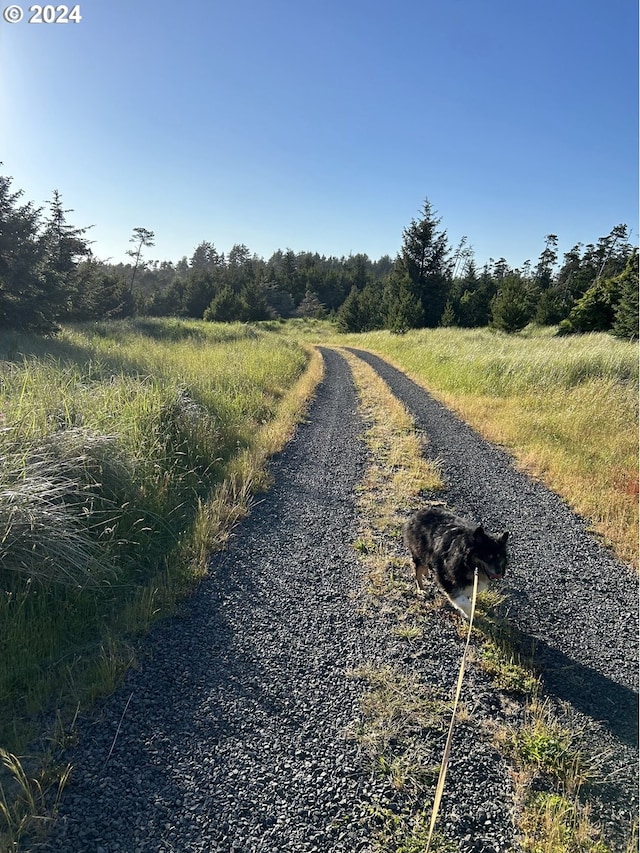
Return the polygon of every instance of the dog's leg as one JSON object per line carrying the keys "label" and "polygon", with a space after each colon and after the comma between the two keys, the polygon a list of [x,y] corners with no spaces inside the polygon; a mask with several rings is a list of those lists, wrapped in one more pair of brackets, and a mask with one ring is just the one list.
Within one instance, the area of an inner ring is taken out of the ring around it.
{"label": "dog's leg", "polygon": [[450,599],[453,604],[464,616],[468,620],[470,619],[471,611],[471,600],[465,592],[459,592],[454,596],[450,596]]}
{"label": "dog's leg", "polygon": [[428,568],[422,563],[418,561],[414,561],[415,574],[416,582],[416,590],[418,595],[422,595],[425,589],[424,578],[428,572]]}

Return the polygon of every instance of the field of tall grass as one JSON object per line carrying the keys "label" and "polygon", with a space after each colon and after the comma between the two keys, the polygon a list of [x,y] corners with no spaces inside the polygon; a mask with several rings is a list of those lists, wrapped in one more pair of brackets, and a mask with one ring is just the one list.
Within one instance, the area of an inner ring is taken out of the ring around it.
{"label": "field of tall grass", "polygon": [[204,572],[210,550],[220,546],[234,521],[245,513],[252,494],[266,485],[265,460],[284,445],[322,373],[321,360],[308,344],[323,343],[360,347],[380,354],[424,386],[488,438],[506,446],[524,467],[556,490],[608,540],[625,561],[638,560],[638,346],[601,334],[556,338],[550,330],[529,330],[509,336],[484,330],[437,329],[395,335],[385,332],[341,336],[328,321],[270,322],[252,325],[142,319],[68,327],[54,340],[0,332],[0,838],[3,814],[13,838],[20,834],[28,795],[15,808],[2,794],[8,773],[17,779],[22,767],[9,753],[21,753],[35,738],[62,737],[75,709],[112,690],[135,656],[133,639],[161,614],[167,613]]}
{"label": "field of tall grass", "polygon": [[[638,551],[638,345],[601,333],[556,338],[552,329],[531,329],[512,336],[487,330],[442,329],[418,330],[402,335],[380,332],[339,336],[336,342],[370,350],[384,357],[434,394],[487,438],[506,447],[525,469],[555,490],[611,544],[623,560],[637,565]],[[326,328],[322,333],[329,340]]]}
{"label": "field of tall grass", "polygon": [[222,325],[187,321],[141,320],[76,326],[49,340],[0,332],[0,748],[16,753],[43,730],[43,715],[60,716],[110,690],[133,657],[131,638],[148,627],[157,614],[171,609],[182,592],[203,572],[208,554],[220,542],[233,519],[245,511],[251,493],[265,485],[264,460],[284,444],[320,373],[320,359],[292,339],[242,324]]}

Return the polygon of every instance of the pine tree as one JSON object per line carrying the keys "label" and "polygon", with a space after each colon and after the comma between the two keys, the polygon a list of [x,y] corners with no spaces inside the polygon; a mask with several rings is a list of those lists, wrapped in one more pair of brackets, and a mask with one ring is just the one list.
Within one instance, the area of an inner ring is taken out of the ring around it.
{"label": "pine tree", "polygon": [[491,326],[496,329],[510,333],[518,331],[526,326],[533,316],[533,305],[531,301],[531,294],[525,283],[517,273],[511,273],[502,279],[499,290],[492,302],[492,311]]}
{"label": "pine tree", "polygon": [[231,322],[241,320],[243,313],[243,304],[240,298],[229,285],[225,285],[212,301],[210,305],[204,312],[204,320],[219,322]]}
{"label": "pine tree", "polygon": [[550,287],[553,277],[553,269],[557,262],[557,252],[558,238],[555,234],[550,234],[545,237],[545,247],[538,260],[534,277],[536,287],[541,291],[545,291]]}
{"label": "pine tree", "polygon": [[637,338],[639,334],[639,284],[638,261],[638,250],[636,249],[630,258],[625,269],[620,277],[620,299],[615,310],[615,317],[612,331],[615,336],[630,339]]}
{"label": "pine tree", "polygon": [[136,249],[128,250],[126,254],[132,257],[135,261],[130,282],[130,289],[132,293],[136,275],[142,256],[142,251],[143,247],[150,247],[154,246],[154,242],[155,236],[154,232],[142,227],[135,227],[132,236],[128,242],[135,244]]}
{"label": "pine tree", "polygon": [[396,271],[410,289],[412,294],[420,303],[422,311],[422,324],[428,327],[436,327],[439,323],[446,303],[451,272],[451,266],[448,261],[449,249],[446,232],[437,230],[441,220],[434,213],[427,198],[423,206],[421,219],[416,222],[415,218],[403,232],[403,244],[395,266]]}

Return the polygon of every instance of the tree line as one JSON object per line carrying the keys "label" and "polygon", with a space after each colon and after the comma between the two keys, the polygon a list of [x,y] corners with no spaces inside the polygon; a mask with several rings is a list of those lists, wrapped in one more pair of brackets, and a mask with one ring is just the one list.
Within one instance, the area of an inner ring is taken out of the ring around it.
{"label": "tree line", "polygon": [[446,326],[479,327],[488,325],[507,332],[515,332],[531,322],[558,326],[560,332],[607,331],[629,339],[638,333],[638,251],[630,244],[627,226],[618,225],[594,244],[577,244],[559,260],[557,235],[547,235],[538,260],[513,269],[503,257],[478,267],[465,237],[454,248],[427,198],[419,214],[403,231],[401,248],[395,258],[386,255],[375,261],[362,253],[339,258],[311,252],[276,251],[267,261],[239,243],[226,254],[205,240],[178,262],[150,260],[144,256],[154,246],[155,232],[142,227],[133,228],[128,263],[113,264],[93,256],[88,227],[72,226],[58,190],[44,209],[22,199],[23,193],[12,189],[12,178],[0,176],[0,327],[54,334],[62,322],[110,319],[136,315],[189,317],[215,321],[248,321],[294,317],[333,317],[341,330],[352,332],[387,329],[400,333],[411,328]]}

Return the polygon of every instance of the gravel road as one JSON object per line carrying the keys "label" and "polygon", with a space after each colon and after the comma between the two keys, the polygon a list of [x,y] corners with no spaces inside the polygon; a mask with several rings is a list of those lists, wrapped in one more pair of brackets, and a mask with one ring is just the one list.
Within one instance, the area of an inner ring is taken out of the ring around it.
{"label": "gravel road", "polygon": [[[345,738],[345,728],[357,718],[364,685],[346,672],[371,661],[419,669],[452,692],[463,643],[446,608],[434,614],[429,643],[411,647],[391,638],[384,620],[365,616],[359,603],[363,576],[352,543],[358,530],[354,492],[367,463],[354,387],[344,358],[323,349],[326,372],[306,422],[272,465],[274,484],[235,532],[227,552],[213,556],[209,574],[186,603],[180,616],[160,623],[147,639],[140,669],[130,672],[117,692],[80,725],[78,745],[69,757],[75,769],[63,797],[59,818],[44,849],[62,853],[231,853],[311,853],[370,852],[370,806],[394,799],[388,783],[368,770],[355,742]],[[508,528],[513,532],[510,617],[526,637],[534,638],[548,689],[598,723],[596,734],[615,746],[618,777],[610,795],[621,821],[626,819],[618,805],[622,790],[629,810],[635,730],[637,585],[629,572],[603,550],[558,498],[517,471],[503,452],[490,446],[405,377],[375,357],[357,353],[376,368],[416,417],[429,438],[429,451],[442,460],[447,502],[498,530]],[[510,783],[506,766],[487,740],[477,735],[455,745],[442,812],[442,825],[464,853],[490,853],[507,849],[513,840]],[[469,674],[468,695],[479,718],[496,711],[495,696],[480,671]]]}
{"label": "gravel road", "polygon": [[428,439],[428,456],[439,460],[446,487],[444,496],[449,506],[497,531],[510,530],[510,566],[505,585],[509,593],[508,619],[520,630],[523,649],[535,647],[535,664],[542,674],[546,693],[573,708],[589,730],[592,749],[600,754],[612,784],[605,796],[615,803],[606,818],[610,824],[627,823],[637,813],[638,719],[638,578],[589,532],[586,524],[556,495],[515,467],[507,452],[481,439],[476,432],[402,373],[372,353],[350,349],[378,372],[414,417]]}

